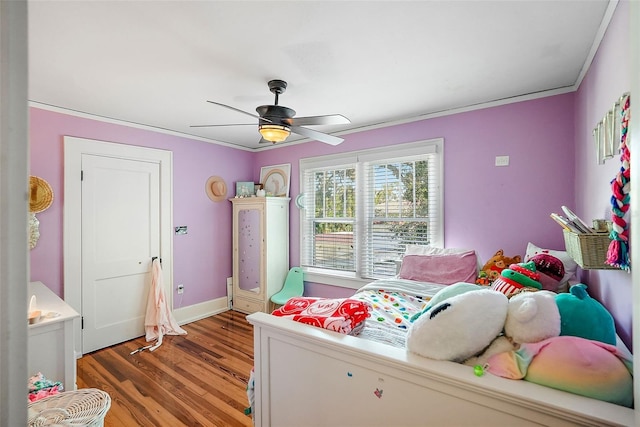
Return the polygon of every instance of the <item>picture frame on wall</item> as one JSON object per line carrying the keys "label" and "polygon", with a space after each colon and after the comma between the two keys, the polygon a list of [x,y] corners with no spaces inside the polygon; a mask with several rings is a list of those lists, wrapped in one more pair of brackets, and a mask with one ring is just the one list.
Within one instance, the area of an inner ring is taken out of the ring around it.
{"label": "picture frame on wall", "polygon": [[252,182],[242,182],[238,181],[237,183],[236,181],[236,197],[250,197],[254,195],[254,183]]}
{"label": "picture frame on wall", "polygon": [[291,164],[279,164],[281,165],[265,166],[261,168],[260,181],[266,193],[266,196],[277,197],[289,197],[290,180],[291,168]]}

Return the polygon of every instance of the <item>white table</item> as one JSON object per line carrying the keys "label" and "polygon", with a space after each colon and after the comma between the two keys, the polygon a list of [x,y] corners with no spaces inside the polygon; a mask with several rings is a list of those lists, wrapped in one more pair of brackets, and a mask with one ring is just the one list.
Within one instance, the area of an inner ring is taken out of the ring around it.
{"label": "white table", "polygon": [[[42,311],[43,316],[39,322],[29,325],[28,350],[28,370],[29,376],[34,375],[40,372],[49,380],[62,382],[65,390],[76,390],[76,364],[74,348],[73,320],[80,316],[76,311],[41,282],[29,282],[28,298],[35,294],[37,302],[37,309]],[[45,316],[51,312],[60,314],[54,317]],[[28,321],[25,315],[25,322]]]}

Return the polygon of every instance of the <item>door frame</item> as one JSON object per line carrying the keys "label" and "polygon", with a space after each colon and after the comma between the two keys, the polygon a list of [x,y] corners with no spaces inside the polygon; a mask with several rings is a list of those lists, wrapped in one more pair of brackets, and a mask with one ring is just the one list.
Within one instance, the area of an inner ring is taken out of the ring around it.
{"label": "door frame", "polygon": [[[171,151],[75,137],[64,136],[64,192],[63,215],[63,250],[64,300],[82,315],[82,230],[80,225],[82,217],[82,187],[81,183],[82,157],[84,154],[160,163],[160,256],[162,260],[165,291],[169,307],[173,308],[173,241],[172,236],[173,176],[172,155]],[[74,320],[75,354],[77,359],[82,356],[82,341],[81,318]]]}

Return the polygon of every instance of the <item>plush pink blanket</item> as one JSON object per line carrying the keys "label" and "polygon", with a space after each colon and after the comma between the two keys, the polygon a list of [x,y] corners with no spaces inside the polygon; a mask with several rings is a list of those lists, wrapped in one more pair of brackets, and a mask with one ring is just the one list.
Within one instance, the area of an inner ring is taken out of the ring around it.
{"label": "plush pink blanket", "polygon": [[273,311],[272,314],[280,317],[284,317],[299,322],[345,334],[351,334],[369,315],[371,308],[369,304],[365,302],[347,298],[338,299],[334,299],[303,297],[293,297],[286,302],[283,306]]}

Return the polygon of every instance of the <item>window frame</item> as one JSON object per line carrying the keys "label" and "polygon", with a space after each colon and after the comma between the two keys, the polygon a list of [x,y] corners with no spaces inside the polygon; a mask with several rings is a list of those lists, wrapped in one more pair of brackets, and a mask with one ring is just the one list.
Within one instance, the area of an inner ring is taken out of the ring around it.
{"label": "window frame", "polygon": [[[437,230],[433,235],[432,246],[442,247],[444,240],[444,173],[443,138],[431,139],[382,147],[301,159],[299,161],[299,173],[300,191],[304,192],[305,184],[304,176],[306,170],[321,168],[339,168],[345,165],[356,164],[356,175],[361,178],[365,162],[388,158],[393,160],[428,154],[436,154],[436,164],[437,170],[435,174],[437,181],[435,186],[437,193],[436,207],[437,212],[436,218],[432,219],[437,225]],[[358,267],[363,251],[362,245],[358,244],[355,249],[356,265],[356,272],[345,272],[314,267],[302,267],[305,274],[305,281],[353,289],[357,289],[367,283],[371,283],[372,279],[359,277],[360,272]],[[356,215],[354,227],[354,232],[358,237],[362,235],[365,225],[366,218],[364,214],[364,190],[367,184],[359,178],[356,183]],[[300,209],[300,220],[299,238],[300,246],[300,264],[304,258],[305,244],[305,211]]]}

